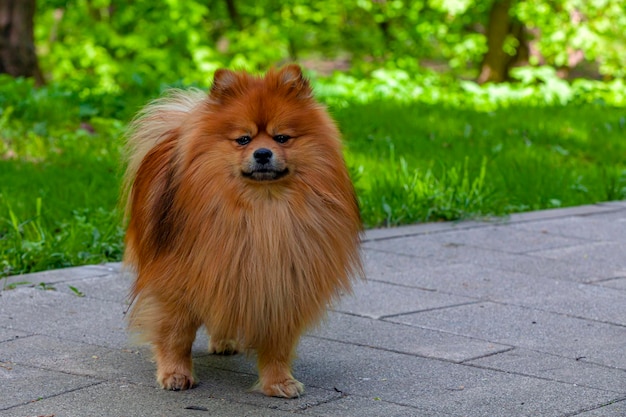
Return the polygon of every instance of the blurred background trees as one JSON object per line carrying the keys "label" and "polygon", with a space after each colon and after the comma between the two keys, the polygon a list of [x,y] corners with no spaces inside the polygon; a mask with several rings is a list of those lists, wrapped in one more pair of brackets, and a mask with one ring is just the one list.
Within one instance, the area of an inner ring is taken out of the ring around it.
{"label": "blurred background trees", "polygon": [[[33,51],[28,32],[35,12],[34,41],[45,79],[64,80],[83,87],[123,90],[135,86],[151,88],[165,81],[204,82],[217,67],[225,66],[259,70],[290,60],[298,60],[306,66],[323,74],[339,68],[364,75],[377,68],[398,69],[417,74],[424,71],[434,71],[484,83],[509,80],[512,67],[528,65],[553,67],[561,77],[622,78],[626,67],[626,6],[619,0],[414,0],[254,0],[136,0],[37,0],[35,11],[35,0],[0,0],[0,72],[42,78],[35,59],[26,52]],[[12,65],[16,61],[31,68],[16,73]]]}

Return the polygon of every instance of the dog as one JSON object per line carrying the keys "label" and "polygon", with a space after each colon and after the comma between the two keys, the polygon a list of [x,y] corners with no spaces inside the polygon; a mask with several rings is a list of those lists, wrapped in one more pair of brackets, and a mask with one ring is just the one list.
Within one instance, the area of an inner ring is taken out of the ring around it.
{"label": "dog", "polygon": [[191,349],[198,328],[204,325],[210,336],[209,352],[217,354],[256,351],[259,379],[254,388],[268,396],[291,398],[301,396],[305,387],[293,377],[291,367],[297,343],[304,332],[322,320],[328,307],[341,293],[350,291],[352,280],[364,276],[359,251],[362,226],[356,194],[343,158],[340,132],[324,107],[314,99],[312,89],[299,66],[292,64],[260,76],[223,69],[216,71],[210,92],[174,90],[146,106],[130,125],[127,141],[127,167],[124,184],[127,222],[124,262],[137,274],[131,292],[130,328],[152,345],[157,365],[157,381],[163,389],[184,390],[197,384],[192,368]]}

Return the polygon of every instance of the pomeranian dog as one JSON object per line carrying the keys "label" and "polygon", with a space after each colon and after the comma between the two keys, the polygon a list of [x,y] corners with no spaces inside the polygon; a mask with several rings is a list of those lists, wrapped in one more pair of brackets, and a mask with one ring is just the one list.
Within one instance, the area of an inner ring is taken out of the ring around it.
{"label": "pomeranian dog", "polygon": [[195,386],[191,350],[198,328],[204,324],[210,336],[209,351],[217,355],[256,350],[259,379],[254,388],[269,396],[293,398],[303,393],[304,386],[292,376],[291,365],[299,338],[304,331],[321,320],[328,306],[340,293],[350,290],[352,279],[363,275],[359,249],[362,226],[355,192],[343,159],[339,131],[325,109],[314,100],[311,87],[298,65],[289,65],[279,70],[271,70],[263,77],[221,69],[216,72],[210,92],[176,90],[146,106],[131,125],[127,138],[128,165],[125,177],[128,227],[124,262],[137,274],[132,290],[133,309],[130,315],[130,328],[152,345],[157,365],[157,381],[162,388],[181,391]]}

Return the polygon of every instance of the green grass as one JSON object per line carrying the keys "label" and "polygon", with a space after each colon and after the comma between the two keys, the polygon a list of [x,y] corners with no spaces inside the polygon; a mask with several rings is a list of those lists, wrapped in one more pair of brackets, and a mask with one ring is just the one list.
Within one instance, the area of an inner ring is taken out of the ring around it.
{"label": "green grass", "polygon": [[[626,109],[600,105],[578,105],[533,107],[518,103],[490,112],[442,104],[400,103],[388,100],[331,104],[331,110],[342,129],[346,144],[346,157],[358,191],[364,221],[367,227],[390,226],[417,222],[464,219],[555,207],[562,207],[626,198]],[[120,177],[119,154],[124,123],[136,109],[137,97],[125,108],[121,97],[90,97],[62,91],[53,87],[31,91],[29,86],[5,81],[4,90],[0,89],[0,277],[60,267],[119,260],[123,251],[121,217],[117,204]]]}
{"label": "green grass", "polygon": [[91,166],[66,161],[55,161],[18,163],[14,161],[0,161],[0,227],[1,272],[6,275],[121,259],[123,230],[120,226],[120,217],[116,209],[117,177],[108,169],[95,163]]}
{"label": "green grass", "polygon": [[121,259],[123,232],[117,207],[117,196],[120,178],[119,155],[119,134],[124,126],[116,120],[91,119],[89,128],[102,132],[94,135],[81,127],[80,119],[73,114],[73,105],[60,100],[47,118],[33,117],[22,112],[20,118],[5,117],[15,111],[14,107],[5,107],[0,115],[0,210],[0,276]]}
{"label": "green grass", "polygon": [[501,215],[513,212],[577,205],[626,198],[626,110],[596,106],[536,107],[515,106],[486,113],[434,105],[381,102],[345,107],[334,112],[342,127],[348,147],[347,160],[356,174],[356,183],[360,193],[364,221],[371,227],[426,221],[451,220],[478,216]]}

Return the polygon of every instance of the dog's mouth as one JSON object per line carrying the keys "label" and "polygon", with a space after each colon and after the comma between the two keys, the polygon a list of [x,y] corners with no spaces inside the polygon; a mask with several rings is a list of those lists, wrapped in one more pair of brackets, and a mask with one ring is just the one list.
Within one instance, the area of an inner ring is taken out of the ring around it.
{"label": "dog's mouth", "polygon": [[242,177],[257,181],[272,181],[277,180],[286,176],[289,172],[288,168],[281,170],[277,170],[269,168],[260,168],[247,172],[242,170]]}

